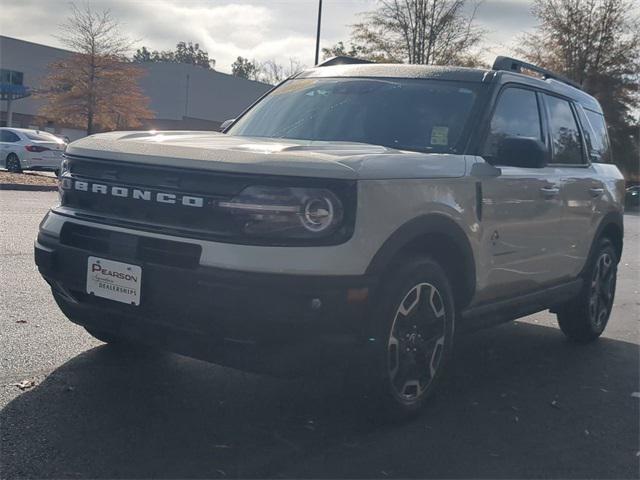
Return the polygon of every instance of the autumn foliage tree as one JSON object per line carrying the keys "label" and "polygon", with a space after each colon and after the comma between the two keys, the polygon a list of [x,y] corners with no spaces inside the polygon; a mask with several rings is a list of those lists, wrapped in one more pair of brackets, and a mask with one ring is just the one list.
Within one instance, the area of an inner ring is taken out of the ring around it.
{"label": "autumn foliage tree", "polygon": [[73,54],[51,64],[47,75],[43,82],[40,95],[46,100],[39,113],[45,117],[69,125],[84,127],[88,135],[100,131],[136,127],[141,125],[141,120],[152,118],[153,114],[148,107],[149,101],[137,83],[143,73],[141,69],[126,60],[126,55],[132,44],[119,31],[117,21],[113,19],[109,11],[95,12],[88,6],[82,10],[72,4],[72,14],[62,28],[60,40],[73,50]]}

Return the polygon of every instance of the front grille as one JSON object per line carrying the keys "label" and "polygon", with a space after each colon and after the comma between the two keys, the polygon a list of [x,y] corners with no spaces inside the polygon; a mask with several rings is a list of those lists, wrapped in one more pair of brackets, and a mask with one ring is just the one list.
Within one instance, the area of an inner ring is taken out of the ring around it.
{"label": "front grille", "polygon": [[183,268],[194,268],[198,266],[201,253],[201,246],[193,244],[139,236],[75,224],[67,221],[61,231],[60,238],[61,244],[89,251],[95,255],[103,255],[136,262],[146,262]]}
{"label": "front grille", "polygon": [[121,185],[133,185],[157,188],[157,189],[182,191],[197,194],[225,197],[233,196],[243,190],[250,182],[251,178],[247,176],[214,172],[189,170],[162,166],[100,160],[67,156],[67,160],[70,172],[73,177],[90,179]]}
{"label": "front grille", "polygon": [[[230,200],[250,185],[303,186],[321,186],[330,189],[342,199],[345,209],[345,225],[343,231],[333,238],[324,239],[317,244],[334,244],[344,242],[352,233],[355,211],[355,182],[338,180],[243,174],[232,174],[202,170],[194,170],[118,161],[113,161],[67,156],[69,172],[62,178],[61,182],[84,182],[90,185],[100,184],[111,193],[101,194],[69,188],[61,189],[61,206],[77,217],[107,224],[193,238],[218,240],[233,243],[260,244],[275,244],[271,241],[249,238],[244,233],[244,226],[238,216],[216,207],[218,202]],[[176,202],[170,203],[156,201],[158,195],[170,195]],[[126,195],[118,196],[112,193],[113,187],[127,191]],[[279,243],[290,245],[305,242],[292,240]],[[134,189],[139,196],[132,198]]]}
{"label": "front grille", "polygon": [[68,161],[71,179],[103,184],[109,187],[138,188],[150,193],[153,197],[160,192],[184,197],[205,199],[203,207],[190,207],[179,203],[173,204],[98,194],[76,190],[63,190],[62,205],[101,218],[110,223],[120,223],[124,222],[185,231],[199,231],[221,236],[237,233],[238,226],[234,222],[232,216],[212,207],[216,201],[230,199],[250,184],[248,179],[233,175],[204,172],[197,172],[164,167],[140,165],[121,162],[110,162],[70,157]]}

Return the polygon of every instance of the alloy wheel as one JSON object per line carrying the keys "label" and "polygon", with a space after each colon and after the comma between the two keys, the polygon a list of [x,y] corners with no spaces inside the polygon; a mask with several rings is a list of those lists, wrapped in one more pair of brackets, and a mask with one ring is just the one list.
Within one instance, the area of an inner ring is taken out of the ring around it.
{"label": "alloy wheel", "polygon": [[434,378],[442,361],[446,332],[446,316],[445,305],[438,289],[430,283],[420,283],[409,289],[397,308],[391,328],[387,348],[388,358],[387,362],[389,379],[394,393],[401,401],[414,402],[423,395]]}
{"label": "alloy wheel", "polygon": [[21,171],[21,167],[20,162],[18,158],[15,154],[11,154],[7,157],[6,162],[6,168],[9,172],[13,173],[17,173]]}
{"label": "alloy wheel", "polygon": [[614,261],[610,253],[605,251],[598,258],[592,275],[588,309],[590,321],[594,330],[599,332],[603,330],[607,322],[612,307],[615,285],[615,272]]}

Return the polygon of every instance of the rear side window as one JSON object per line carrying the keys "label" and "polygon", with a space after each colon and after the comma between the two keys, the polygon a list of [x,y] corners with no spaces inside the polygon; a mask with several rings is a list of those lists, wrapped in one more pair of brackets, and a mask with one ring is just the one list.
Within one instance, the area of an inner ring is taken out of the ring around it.
{"label": "rear side window", "polygon": [[585,109],[583,111],[585,115],[584,127],[585,137],[591,161],[597,163],[611,163],[611,157],[606,124],[603,115]]}
{"label": "rear side window", "polygon": [[584,164],[581,139],[576,119],[569,102],[563,99],[545,94],[546,102],[549,113],[549,127],[553,150],[553,158],[552,163],[559,164]]}
{"label": "rear side window", "polygon": [[517,88],[507,88],[500,95],[491,121],[489,134],[485,145],[484,154],[493,156],[497,155],[498,144],[502,138],[516,136],[528,137],[542,140],[541,126],[539,110],[535,92],[529,90]]}
{"label": "rear side window", "polygon": [[14,133],[10,131],[6,130],[1,130],[0,133],[0,141],[5,142],[16,142],[20,141],[20,138]]}

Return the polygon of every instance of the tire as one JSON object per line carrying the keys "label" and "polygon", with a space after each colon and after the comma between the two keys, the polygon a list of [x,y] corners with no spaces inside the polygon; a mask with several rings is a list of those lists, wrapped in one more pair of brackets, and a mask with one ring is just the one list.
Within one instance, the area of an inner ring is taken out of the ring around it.
{"label": "tire", "polygon": [[584,285],[581,291],[575,298],[559,308],[557,312],[558,323],[562,331],[569,339],[581,343],[586,343],[597,339],[603,332],[608,322],[611,312],[615,295],[618,257],[612,243],[608,238],[599,240],[597,248],[584,275]]}
{"label": "tire", "polygon": [[17,155],[12,153],[7,156],[5,163],[6,169],[11,173],[21,173],[22,171],[21,164],[19,159]]}
{"label": "tire", "polygon": [[371,392],[387,418],[402,419],[416,415],[421,410],[441,379],[453,347],[455,308],[450,283],[442,267],[432,259],[425,256],[408,260],[396,267],[383,285],[373,308],[376,333],[374,358],[367,390]]}

